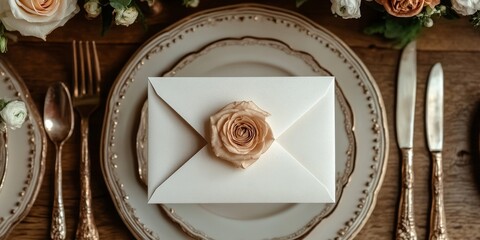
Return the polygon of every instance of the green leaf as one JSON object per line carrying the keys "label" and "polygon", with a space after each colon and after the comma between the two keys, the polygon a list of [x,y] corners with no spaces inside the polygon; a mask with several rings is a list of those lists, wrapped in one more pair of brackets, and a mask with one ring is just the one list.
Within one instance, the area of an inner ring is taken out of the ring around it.
{"label": "green leaf", "polygon": [[112,15],[113,10],[114,10],[112,6],[108,5],[104,6],[101,13],[102,15],[102,27],[101,34],[103,37],[110,28],[112,24],[113,18],[113,13]]}
{"label": "green leaf", "polygon": [[3,99],[0,99],[0,110],[1,110],[6,106],[8,102]]}
{"label": "green leaf", "polygon": [[110,2],[110,6],[115,9],[119,9],[119,10],[127,8],[127,7],[122,4],[121,4],[117,2]]}
{"label": "green leaf", "polygon": [[420,20],[416,18],[403,19],[395,18],[391,18],[386,20],[386,30],[384,34],[385,37],[394,40],[395,47],[400,48],[404,47],[407,44],[416,38],[419,34],[422,28],[422,25]]}
{"label": "green leaf", "polygon": [[382,19],[379,20],[374,24],[364,29],[364,33],[371,35],[378,34],[382,36],[387,39],[392,40],[395,48],[401,48],[417,37],[420,32],[422,28],[422,22],[417,18],[398,18],[388,15],[386,12]]}
{"label": "green leaf", "polygon": [[132,2],[132,6],[133,6],[137,9],[138,13],[138,18],[143,27],[145,31],[148,29],[148,26],[146,22],[146,18],[139,5],[134,1]]}
{"label": "green leaf", "polygon": [[132,1],[133,0],[110,0],[110,6],[114,8],[115,9],[124,9],[128,7]]}
{"label": "green leaf", "polygon": [[363,32],[369,35],[380,34],[384,35],[382,34],[385,32],[385,28],[386,28],[384,23],[382,22],[381,22],[369,26],[365,28]]}
{"label": "green leaf", "polygon": [[384,35],[386,38],[393,39],[397,38],[403,35],[406,30],[405,31],[405,26],[402,25],[398,22],[392,19],[386,19],[385,24],[385,30]]}
{"label": "green leaf", "polygon": [[298,8],[306,2],[309,0],[296,0],[296,7]]}

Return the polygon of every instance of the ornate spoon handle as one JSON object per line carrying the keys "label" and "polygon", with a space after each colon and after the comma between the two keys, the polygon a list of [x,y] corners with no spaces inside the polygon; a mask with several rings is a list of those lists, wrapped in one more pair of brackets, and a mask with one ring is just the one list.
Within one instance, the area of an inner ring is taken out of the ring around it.
{"label": "ornate spoon handle", "polygon": [[91,194],[90,181],[90,162],[88,146],[88,135],[89,129],[88,122],[88,118],[81,117],[81,124],[82,152],[81,156],[82,156],[80,169],[81,191],[80,205],[79,222],[77,228],[76,235],[76,239],[99,239],[99,236],[97,228],[95,224],[94,218],[91,206],[92,206]]}
{"label": "ornate spoon handle", "polygon": [[417,240],[417,235],[415,227],[414,212],[413,184],[414,183],[413,164],[413,151],[411,148],[407,149],[401,149],[402,155],[402,172],[401,193],[398,211],[397,230],[396,235],[396,239],[407,240]]}
{"label": "ornate spoon handle", "polygon": [[61,157],[62,145],[58,145],[56,148],[55,172],[54,181],[54,198],[52,214],[51,231],[50,233],[51,239],[58,240],[62,240],[66,238],[66,228],[64,206],[63,202],[62,185],[62,172]]}
{"label": "ornate spoon handle", "polygon": [[430,233],[429,240],[448,240],[448,237],[446,223],[446,218],[444,210],[443,189],[443,177],[442,156],[441,152],[432,152],[432,163],[433,167],[432,174],[432,198],[430,218]]}

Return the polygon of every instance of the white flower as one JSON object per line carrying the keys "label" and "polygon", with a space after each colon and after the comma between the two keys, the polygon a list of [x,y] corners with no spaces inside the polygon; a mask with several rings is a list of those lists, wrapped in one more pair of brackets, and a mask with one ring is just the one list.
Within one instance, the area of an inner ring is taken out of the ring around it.
{"label": "white flower", "polygon": [[345,19],[354,18],[360,18],[361,14],[360,15],[360,10],[361,0],[331,0],[332,5],[331,8],[332,13],[337,15],[340,16]]}
{"label": "white flower", "polygon": [[90,0],[86,2],[85,1],[84,8],[87,14],[87,18],[96,18],[100,14],[102,10],[99,0]]}
{"label": "white flower", "polygon": [[25,36],[33,36],[45,40],[48,34],[58,27],[62,26],[78,12],[79,8],[77,4],[77,0],[0,0],[0,20],[8,31],[18,31]]}
{"label": "white flower", "polygon": [[116,9],[114,10],[115,16],[115,23],[118,25],[128,26],[135,22],[136,19],[139,13],[135,7],[129,7],[125,9]]}
{"label": "white flower", "polygon": [[454,9],[457,13],[465,16],[474,14],[476,11],[480,10],[480,0],[453,0],[451,1],[452,5],[452,9]]}
{"label": "white flower", "polygon": [[0,112],[0,116],[5,124],[7,124],[5,125],[11,129],[13,129],[20,128],[24,122],[27,116],[27,110],[24,102],[16,100],[13,101],[9,102],[5,105],[5,106]]}
{"label": "white flower", "polygon": [[199,0],[184,0],[184,5],[187,7],[197,7],[199,4]]}

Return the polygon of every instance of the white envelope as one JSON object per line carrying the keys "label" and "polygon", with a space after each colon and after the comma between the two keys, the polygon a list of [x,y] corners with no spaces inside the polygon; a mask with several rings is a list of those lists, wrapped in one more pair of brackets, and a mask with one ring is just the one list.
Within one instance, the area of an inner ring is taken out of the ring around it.
{"label": "white envelope", "polygon": [[[335,85],[333,77],[203,77],[156,77],[149,78],[148,95],[148,203],[329,203],[335,201]],[[272,115],[266,118],[273,132],[275,140],[269,149],[253,164],[245,169],[237,168],[225,161],[216,158],[209,149],[208,133],[210,116],[232,101],[253,101],[258,106]]]}

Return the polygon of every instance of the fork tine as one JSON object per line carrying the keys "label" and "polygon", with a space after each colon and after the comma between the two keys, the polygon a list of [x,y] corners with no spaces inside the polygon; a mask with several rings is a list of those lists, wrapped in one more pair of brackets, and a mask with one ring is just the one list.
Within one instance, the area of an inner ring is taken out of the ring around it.
{"label": "fork tine", "polygon": [[73,54],[73,69],[74,73],[73,79],[74,81],[73,86],[73,96],[76,97],[87,95],[97,94],[100,93],[101,81],[100,65],[97,52],[96,45],[95,41],[79,41],[73,40],[72,44]]}
{"label": "fork tine", "polygon": [[90,52],[90,42],[88,41],[87,40],[85,44],[86,48],[85,50],[86,54],[86,60],[88,77],[87,88],[87,94],[93,94],[93,84],[92,65],[92,60]]}
{"label": "fork tine", "polygon": [[73,81],[74,79],[73,85],[73,89],[74,97],[78,97],[79,93],[78,92],[78,68],[77,49],[76,42],[74,39],[72,43],[73,55],[73,72],[74,70],[73,77]]}
{"label": "fork tine", "polygon": [[80,60],[80,71],[81,69],[80,76],[81,74],[80,93],[81,95],[85,95],[86,94],[86,90],[85,73],[85,62],[84,53],[83,42],[81,41],[79,41],[79,46],[78,44],[79,49],[79,53],[80,57],[79,62]]}
{"label": "fork tine", "polygon": [[96,93],[99,93],[100,91],[101,80],[100,67],[99,61],[97,53],[96,45],[95,41],[92,41],[92,45],[94,58],[94,66],[95,82],[96,82],[95,86],[96,90],[95,88]]}

